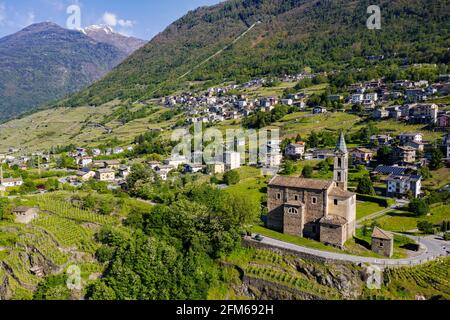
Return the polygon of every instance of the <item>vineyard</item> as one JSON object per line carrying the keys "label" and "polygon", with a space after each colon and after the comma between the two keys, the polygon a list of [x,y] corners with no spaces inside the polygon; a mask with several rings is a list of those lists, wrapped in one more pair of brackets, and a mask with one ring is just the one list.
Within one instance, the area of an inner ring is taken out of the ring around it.
{"label": "vineyard", "polygon": [[445,259],[431,262],[421,266],[397,268],[388,270],[386,273],[388,283],[388,287],[383,289],[381,294],[383,298],[390,299],[415,299],[417,295],[423,296],[427,299],[430,299],[434,297],[441,297],[445,299],[450,299],[450,258]]}
{"label": "vineyard", "polygon": [[299,262],[312,266],[314,264],[305,261],[301,261],[297,258],[293,256],[281,255],[268,250],[255,250],[247,250],[244,254],[246,257],[242,259],[242,256],[231,258],[230,262],[237,263],[245,272],[246,276],[253,278],[265,280],[307,293],[321,298],[333,300],[342,299],[342,296],[337,289],[317,283],[317,281],[298,271],[297,266]]}
{"label": "vineyard", "polygon": [[44,229],[52,235],[60,245],[64,247],[94,253],[98,246],[95,244],[93,238],[96,230],[86,228],[71,220],[54,215],[45,214],[41,213],[40,217],[34,222],[35,225]]}
{"label": "vineyard", "polygon": [[110,216],[102,215],[85,210],[79,208],[72,205],[68,202],[60,199],[56,196],[52,195],[43,195],[38,198],[37,203],[41,210],[50,212],[60,217],[69,219],[78,222],[84,222],[98,224],[98,225],[113,224],[117,223],[116,219]]}

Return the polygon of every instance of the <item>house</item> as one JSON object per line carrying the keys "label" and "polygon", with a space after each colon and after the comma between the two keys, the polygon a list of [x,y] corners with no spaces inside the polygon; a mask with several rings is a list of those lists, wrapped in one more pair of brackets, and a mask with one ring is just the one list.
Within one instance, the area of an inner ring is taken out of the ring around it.
{"label": "house", "polygon": [[330,149],[316,149],[312,151],[313,155],[313,159],[322,160],[335,157],[334,156],[334,151]]}
{"label": "house", "polygon": [[207,164],[207,169],[208,173],[213,174],[211,175],[222,174],[225,172],[225,164],[222,162],[215,162]]}
{"label": "house", "polygon": [[305,142],[295,142],[297,143],[292,143],[288,144],[285,150],[285,155],[290,158],[295,159],[301,159],[303,156],[305,152],[306,146]]}
{"label": "house", "polygon": [[441,114],[443,115],[439,115],[437,119],[437,126],[440,128],[449,128],[450,126],[450,114]]}
{"label": "house", "polygon": [[438,106],[435,104],[417,104],[417,105],[410,109],[410,122],[413,123],[418,123],[429,124],[427,123],[436,124],[437,122],[438,114],[439,110]]}
{"label": "house", "polygon": [[407,101],[414,103],[419,102],[423,102],[427,100],[427,96],[425,90],[420,88],[416,88],[412,89],[407,89],[405,92],[405,94]]}
{"label": "house", "polygon": [[178,168],[172,165],[161,165],[154,168],[156,169],[154,169],[157,173],[162,172],[163,172],[167,175],[172,171]]}
{"label": "house", "polygon": [[121,164],[119,160],[105,160],[104,163],[105,166],[104,167],[109,169],[111,170],[115,170],[119,169],[119,168]]}
{"label": "house", "polygon": [[379,108],[374,110],[373,115],[375,119],[379,119],[388,118],[390,114],[391,113],[387,110],[383,108]]}
{"label": "house", "polygon": [[370,102],[374,103],[378,101],[378,94],[376,93],[367,93],[364,98],[364,101]]}
{"label": "house", "polygon": [[341,95],[328,95],[328,100],[332,102],[339,102],[343,100],[345,98]]}
{"label": "house", "polygon": [[95,171],[87,170],[79,170],[81,171],[77,171],[76,174],[82,181],[87,181],[95,177]]}
{"label": "house", "polygon": [[115,171],[109,168],[103,168],[105,169],[100,169],[95,172],[95,178],[100,181],[114,181],[115,179]]}
{"label": "house", "polygon": [[398,137],[400,144],[404,145],[408,142],[411,141],[418,142],[422,142],[423,138],[423,135],[420,133],[401,133]]}
{"label": "house", "polygon": [[184,169],[184,173],[197,173],[202,171],[203,170],[203,166],[200,164],[185,164]]}
{"label": "house", "polygon": [[408,146],[402,146],[394,148],[394,154],[393,152],[394,160],[395,162],[406,163],[414,163],[416,160],[416,149],[413,148]]}
{"label": "house", "polygon": [[318,114],[327,113],[327,109],[323,107],[319,107],[321,106],[317,107],[314,107],[313,110],[313,114]]}
{"label": "house", "polygon": [[394,174],[395,175],[400,175],[405,173],[405,172],[409,169],[405,167],[393,166],[388,166],[380,165],[376,167],[373,172],[377,174],[388,175]]}
{"label": "house", "polygon": [[151,161],[147,162],[147,163],[152,170],[154,170],[158,167],[162,165],[162,163],[158,161]]}
{"label": "house", "polygon": [[39,209],[34,207],[29,207],[21,206],[14,209],[13,208],[13,212],[15,216],[15,222],[18,223],[24,224],[28,224],[38,216]]}
{"label": "house", "polygon": [[387,232],[375,226],[372,235],[372,239],[371,250],[376,253],[391,258],[393,255],[394,242],[394,238],[393,234]]}
{"label": "house", "polygon": [[354,104],[362,104],[364,100],[364,94],[358,93],[360,94],[353,94],[351,97],[351,103]]}
{"label": "house", "polygon": [[415,198],[419,197],[421,193],[421,176],[415,175],[393,175],[388,176],[387,183],[387,196],[397,198],[406,198],[411,191],[412,196]]}
{"label": "house", "polygon": [[92,165],[93,159],[93,158],[89,156],[85,156],[78,158],[78,159],[77,163],[82,167],[86,167],[90,165],[91,163]]}
{"label": "house", "polygon": [[131,172],[130,167],[125,165],[121,165],[119,168],[119,176],[125,179],[129,176]]}
{"label": "house", "polygon": [[389,144],[390,141],[393,140],[390,136],[391,135],[373,135],[372,137],[371,135],[370,141],[372,145],[380,145],[380,146]]}
{"label": "house", "polygon": [[367,164],[372,160],[374,156],[374,152],[372,150],[365,148],[355,148],[355,149],[351,151],[351,155],[353,163],[358,164]]}
{"label": "house", "polygon": [[294,102],[292,99],[282,99],[281,102],[284,106],[285,105],[292,106]]}
{"label": "house", "polygon": [[20,186],[24,183],[23,182],[22,178],[3,178],[1,179],[0,180],[0,185],[4,186],[6,188],[11,187],[15,187]]}
{"label": "house", "polygon": [[189,162],[187,158],[185,156],[177,155],[173,155],[172,157],[163,161],[164,165],[171,166],[177,168],[181,165],[185,164]]}
{"label": "house", "polygon": [[315,239],[323,243],[342,248],[347,240],[352,238],[355,232],[356,220],[356,194],[347,191],[348,171],[348,153],[343,134],[342,133],[335,151],[334,181],[306,179],[295,177],[276,176],[268,183],[268,214],[266,226],[271,229],[291,235]]}
{"label": "house", "polygon": [[227,170],[232,170],[237,169],[241,167],[241,155],[239,152],[235,152],[227,151],[224,155],[225,161],[225,165]]}
{"label": "house", "polygon": [[411,141],[409,141],[405,143],[405,146],[413,148],[417,151],[420,152],[424,152],[425,148],[425,143],[421,142]]}

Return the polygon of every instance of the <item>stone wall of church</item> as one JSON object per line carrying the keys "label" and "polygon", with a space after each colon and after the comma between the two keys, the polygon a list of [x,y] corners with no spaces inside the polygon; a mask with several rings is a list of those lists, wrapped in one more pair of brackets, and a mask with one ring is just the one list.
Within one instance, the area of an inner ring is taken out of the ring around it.
{"label": "stone wall of church", "polygon": [[392,257],[393,253],[393,240],[384,239],[372,238],[372,245],[371,247],[373,252],[374,252],[387,257]]}
{"label": "stone wall of church", "polygon": [[345,225],[341,227],[324,224],[320,226],[320,242],[341,248],[343,247],[347,239],[346,240],[347,232],[347,226]]}
{"label": "stone wall of church", "polygon": [[296,213],[290,212],[289,211],[289,207],[285,207],[284,214],[284,221],[283,232],[286,234],[303,237],[303,216],[304,212],[303,207],[297,207],[299,208],[290,207],[293,209],[297,210]]}
{"label": "stone wall of church", "polygon": [[[276,231],[283,232],[283,228],[284,224],[283,220],[284,210],[284,202],[285,204],[284,195],[284,188],[280,188],[268,187],[268,215],[266,225],[267,227]],[[281,193],[281,200],[276,196]]]}

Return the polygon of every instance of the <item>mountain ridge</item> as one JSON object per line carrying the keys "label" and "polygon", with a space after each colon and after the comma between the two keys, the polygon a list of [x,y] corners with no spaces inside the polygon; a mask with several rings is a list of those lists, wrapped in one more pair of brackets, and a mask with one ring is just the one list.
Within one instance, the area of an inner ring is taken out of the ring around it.
{"label": "mountain ridge", "polygon": [[58,99],[83,88],[102,77],[115,66],[128,56],[129,51],[123,51],[114,45],[97,40],[76,30],[67,30],[52,22],[43,22],[28,26],[17,32],[0,39],[0,121],[7,120],[53,100]]}
{"label": "mountain ridge", "polygon": [[210,7],[201,7],[190,12],[170,25],[103,78],[87,89],[73,96],[62,104],[69,106],[88,104],[98,105],[116,98],[127,99],[145,99],[156,89],[158,97],[168,94],[180,88],[179,77],[219,50],[232,43],[236,37],[257,21],[263,22],[243,39],[234,44],[217,58],[191,73],[185,81],[209,81],[215,83],[226,81],[244,82],[255,76],[300,72],[306,67],[311,67],[317,71],[329,71],[349,66],[355,67],[366,66],[365,56],[383,54],[387,57],[396,57],[396,64],[406,58],[413,62],[430,62],[446,63],[448,59],[447,41],[443,35],[449,32],[450,8],[449,2],[416,0],[412,1],[381,1],[382,30],[367,30],[366,23],[368,18],[367,9],[372,3],[367,0],[352,1],[306,0],[230,0]]}

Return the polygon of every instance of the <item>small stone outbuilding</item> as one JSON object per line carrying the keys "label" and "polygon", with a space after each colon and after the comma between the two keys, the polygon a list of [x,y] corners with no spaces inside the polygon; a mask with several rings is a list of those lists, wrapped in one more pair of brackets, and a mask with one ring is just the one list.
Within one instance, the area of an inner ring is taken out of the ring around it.
{"label": "small stone outbuilding", "polygon": [[381,255],[388,257],[392,257],[393,255],[394,241],[394,237],[392,234],[385,231],[377,227],[375,227],[373,231],[372,238],[372,251]]}
{"label": "small stone outbuilding", "polygon": [[18,223],[24,224],[28,224],[38,216],[39,209],[34,207],[29,207],[21,206],[14,209],[13,212],[15,216],[15,222]]}

